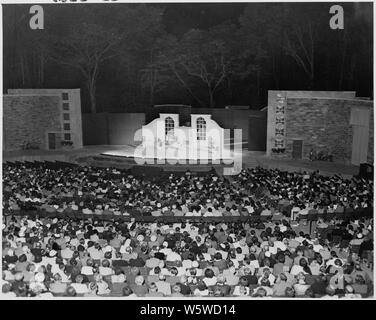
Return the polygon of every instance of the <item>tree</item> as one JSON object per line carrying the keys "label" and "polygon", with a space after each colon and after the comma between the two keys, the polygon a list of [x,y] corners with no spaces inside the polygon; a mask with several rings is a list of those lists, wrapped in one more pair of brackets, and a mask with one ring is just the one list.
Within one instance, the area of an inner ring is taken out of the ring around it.
{"label": "tree", "polygon": [[118,49],[123,36],[114,30],[106,29],[100,25],[83,23],[75,27],[70,33],[54,42],[54,47],[50,57],[59,64],[74,68],[80,72],[83,77],[89,94],[90,100],[91,112],[95,114],[97,110],[96,101],[96,85],[101,65],[106,61],[112,59],[120,54]]}
{"label": "tree", "polygon": [[258,52],[257,63],[258,68],[256,72],[261,72],[265,78],[270,78],[273,88],[280,89],[281,83],[281,69],[283,62],[283,35],[285,23],[284,9],[283,4],[268,3],[268,4],[255,3],[246,7],[243,13],[239,18],[240,26],[241,41],[245,47],[250,48]]}
{"label": "tree", "polygon": [[[239,49],[236,26],[229,24],[225,24],[206,30],[193,29],[183,35],[180,40],[172,36],[165,39],[165,45],[159,56],[160,65],[166,67],[176,78],[179,82],[201,106],[205,106],[206,100],[211,108],[215,107],[215,96],[218,91],[223,88],[227,80],[234,76],[238,76],[248,70],[244,67],[242,53]],[[205,98],[201,96],[201,91],[206,91]],[[238,67],[242,64],[242,68]]]}

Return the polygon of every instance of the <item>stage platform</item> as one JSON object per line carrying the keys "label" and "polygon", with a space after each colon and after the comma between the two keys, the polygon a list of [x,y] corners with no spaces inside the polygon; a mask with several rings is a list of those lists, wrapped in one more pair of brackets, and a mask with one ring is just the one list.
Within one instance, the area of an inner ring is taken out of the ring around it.
{"label": "stage platform", "polygon": [[[113,166],[123,168],[130,168],[136,164],[132,159],[127,157],[117,158],[116,154],[120,152],[125,152],[128,156],[136,146],[122,145],[100,145],[98,146],[86,146],[82,149],[70,150],[20,150],[3,152],[3,162],[8,161],[63,161],[75,163],[82,165],[107,166]],[[275,168],[286,171],[307,171],[309,172],[319,170],[320,174],[327,175],[332,175],[337,174],[346,177],[350,177],[358,174],[359,170],[358,166],[330,162],[318,161],[298,160],[276,159],[266,157],[265,153],[260,151],[249,151],[243,148],[241,158],[243,168],[251,168],[259,166],[270,169]],[[170,165],[165,168],[171,171],[181,171],[187,168],[190,169],[187,165],[182,166],[178,165]],[[196,171],[209,170],[216,165],[195,165]],[[114,157],[107,158],[109,153]]]}

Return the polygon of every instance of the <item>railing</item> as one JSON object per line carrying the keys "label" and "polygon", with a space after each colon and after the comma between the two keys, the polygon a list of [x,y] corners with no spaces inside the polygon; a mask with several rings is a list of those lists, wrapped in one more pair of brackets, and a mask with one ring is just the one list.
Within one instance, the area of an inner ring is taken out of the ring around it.
{"label": "railing", "polygon": [[[165,222],[169,223],[180,222],[223,222],[227,223],[242,222],[251,222],[255,223],[260,222],[265,222],[271,220],[274,216],[257,216],[253,215],[249,216],[213,217],[193,216],[146,216],[135,209],[126,216],[122,215],[106,214],[85,214],[79,211],[75,212],[47,212],[43,210],[3,210],[3,214],[5,217],[16,216],[22,216],[26,215],[34,217],[65,218],[84,220],[88,218],[105,221],[120,221],[129,222],[134,218],[136,222],[143,222],[147,223],[156,222]],[[326,220],[339,219],[346,219],[366,217],[369,218],[373,217],[373,208],[364,208],[351,211],[346,209],[344,213],[333,213],[313,214],[309,214],[303,218],[298,216],[297,220],[303,219],[309,221],[317,221],[320,217]],[[280,218],[283,219],[287,217],[283,216]]]}

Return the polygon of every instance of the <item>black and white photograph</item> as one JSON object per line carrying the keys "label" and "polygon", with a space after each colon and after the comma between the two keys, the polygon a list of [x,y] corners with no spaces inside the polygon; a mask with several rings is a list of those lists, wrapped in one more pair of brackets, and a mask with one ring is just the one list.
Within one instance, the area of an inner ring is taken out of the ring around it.
{"label": "black and white photograph", "polygon": [[[374,300],[374,100],[374,2],[195,2],[68,0],[11,1],[1,0],[2,50],[1,54],[2,92],[1,102],[2,186],[2,261],[1,300],[134,300],[143,304],[134,311],[140,316],[172,318],[194,314],[236,316],[238,301],[255,300]],[[157,304],[182,299],[185,306]]]}

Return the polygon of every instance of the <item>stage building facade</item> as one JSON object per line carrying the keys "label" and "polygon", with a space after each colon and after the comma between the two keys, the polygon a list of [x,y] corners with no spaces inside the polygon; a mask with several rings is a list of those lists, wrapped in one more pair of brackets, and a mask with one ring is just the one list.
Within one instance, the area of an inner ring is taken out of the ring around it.
{"label": "stage building facade", "polygon": [[52,150],[56,150],[68,148],[76,149],[83,147],[82,134],[81,106],[80,89],[9,89],[7,94],[3,95],[3,150],[8,151],[27,149]]}
{"label": "stage building facade", "polygon": [[190,159],[194,160],[201,159],[223,159],[225,148],[225,131],[212,119],[210,114],[190,114],[190,120],[181,125],[179,119],[179,114],[169,113],[161,113],[158,117],[146,125],[142,126],[141,133],[142,145],[137,149],[142,152],[138,156],[143,158],[174,159],[179,159],[183,160]]}
{"label": "stage building facade", "polygon": [[373,101],[368,99],[355,97],[355,92],[321,91],[268,91],[267,120],[267,156],[290,159],[310,159],[310,152],[326,152],[333,155],[333,162],[357,165],[364,163],[373,164]]}

